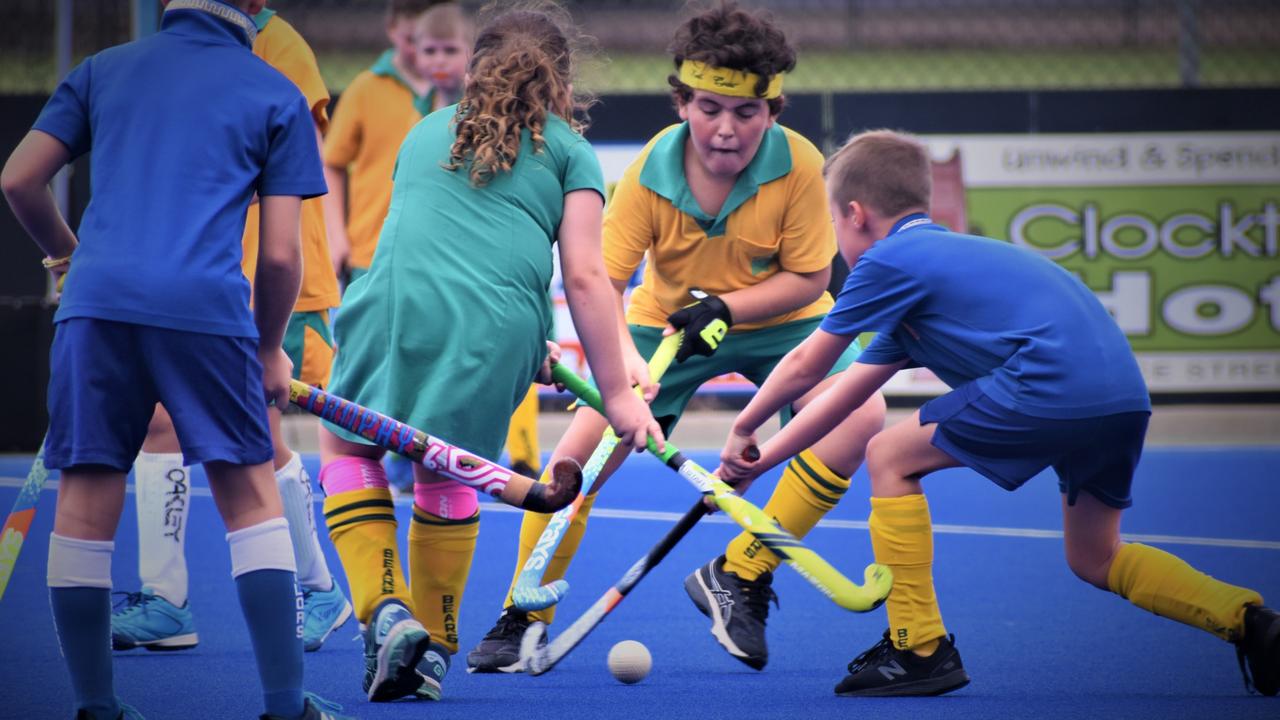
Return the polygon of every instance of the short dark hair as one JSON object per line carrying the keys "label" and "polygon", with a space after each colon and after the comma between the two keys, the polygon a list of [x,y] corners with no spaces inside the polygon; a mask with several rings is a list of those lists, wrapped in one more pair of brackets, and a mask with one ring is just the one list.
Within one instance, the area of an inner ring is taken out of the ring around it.
{"label": "short dark hair", "polygon": [[897,216],[909,210],[929,210],[932,187],[932,168],[928,150],[920,141],[909,135],[888,130],[874,130],[854,135],[825,162],[823,171],[831,197],[840,208],[842,213],[847,215],[849,202],[857,201],[888,217]]}
{"label": "short dark hair", "polygon": [[[772,77],[778,74],[791,71],[796,66],[796,52],[767,12],[745,10],[731,0],[723,0],[691,17],[678,27],[668,49],[672,55],[676,71],[668,76],[668,82],[678,103],[689,103],[694,90],[680,80],[678,73],[684,60],[693,60],[720,67],[757,74],[760,78],[754,91],[758,97],[764,94]],[[771,115],[778,115],[785,106],[785,96],[767,100]]]}

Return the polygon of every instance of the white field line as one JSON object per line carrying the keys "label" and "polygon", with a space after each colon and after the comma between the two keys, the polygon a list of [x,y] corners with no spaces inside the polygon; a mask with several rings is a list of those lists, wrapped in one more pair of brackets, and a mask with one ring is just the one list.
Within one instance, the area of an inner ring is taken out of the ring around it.
{"label": "white field line", "polygon": [[[1151,534],[1122,533],[1122,538],[1128,541],[1145,543],[1272,550],[1280,550],[1280,541]],[[1059,530],[969,525],[933,524],[933,532],[942,534],[1047,539],[1061,539],[1064,533]],[[602,518],[667,522],[673,523],[682,517],[683,513],[664,511],[628,510],[596,507],[591,511],[592,517]],[[865,521],[824,519],[817,524],[817,529],[866,530],[869,524]],[[483,502],[483,512],[519,513],[523,510],[497,502]],[[735,524],[733,520],[723,514],[714,514],[702,519],[703,523]],[[0,477],[0,487],[20,487],[25,479],[12,477]],[[208,487],[194,487],[189,490],[193,497],[212,497]],[[413,499],[406,495],[394,498],[397,505],[409,505]],[[50,480],[43,489],[47,492],[57,490],[57,482]],[[323,498],[317,495],[316,504],[323,503]],[[129,484],[126,492],[133,493],[133,485]]]}

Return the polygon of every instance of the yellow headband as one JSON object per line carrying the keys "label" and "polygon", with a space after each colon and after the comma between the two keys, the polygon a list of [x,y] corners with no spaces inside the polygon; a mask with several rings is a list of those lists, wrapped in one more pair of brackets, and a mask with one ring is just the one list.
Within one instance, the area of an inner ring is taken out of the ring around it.
{"label": "yellow headband", "polygon": [[753,73],[713,66],[698,61],[686,60],[681,63],[679,74],[679,80],[690,87],[732,97],[774,99],[782,94],[783,79],[781,74],[774,75],[770,80],[764,96],[758,96],[754,90],[760,77]]}

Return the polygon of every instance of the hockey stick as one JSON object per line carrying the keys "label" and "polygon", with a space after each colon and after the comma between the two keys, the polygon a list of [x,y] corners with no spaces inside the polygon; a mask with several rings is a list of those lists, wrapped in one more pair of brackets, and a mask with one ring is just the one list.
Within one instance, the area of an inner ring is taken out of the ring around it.
{"label": "hockey stick", "polygon": [[[583,490],[572,503],[554,514],[543,531],[523,567],[512,592],[512,600],[516,607],[527,612],[544,609],[559,602],[568,593],[569,585],[565,579],[558,579],[546,585],[541,584],[546,567],[587,495],[594,489],[593,484],[616,448],[619,438],[610,427],[606,429],[583,469]],[[649,376],[654,382],[658,381],[670,365],[678,348],[683,332],[678,332],[663,339],[648,363]]]}
{"label": "hockey stick", "polygon": [[[793,535],[779,526],[756,506],[735,493],[731,487],[688,458],[669,440],[664,451],[660,453],[651,438],[647,449],[697,488],[720,509],[840,607],[857,612],[866,612],[881,606],[892,587],[892,572],[887,566],[872,563],[864,570],[864,585],[855,584]],[[597,390],[566,366],[557,364],[553,369],[553,381],[562,384],[577,396],[599,411],[603,404]]]}
{"label": "hockey stick", "polygon": [[26,536],[29,532],[41,491],[48,477],[48,472],[44,464],[44,440],[42,440],[40,448],[0,533],[0,599],[4,595]]}
{"label": "hockey stick", "polygon": [[709,510],[700,498],[666,535],[628,570],[613,586],[563,632],[547,645],[538,647],[546,635],[546,624],[539,622],[531,624],[522,638],[520,655],[524,662],[524,670],[532,675],[540,675],[550,670],[586,638],[639,582],[648,574]]}
{"label": "hockey stick", "polygon": [[394,419],[296,380],[291,380],[290,400],[305,410],[376,444],[406,457],[443,476],[486,493],[510,505],[542,513],[555,512],[565,507],[578,495],[582,481],[581,467],[572,458],[564,458],[553,467],[551,483],[541,484],[535,479],[516,474],[499,465]]}

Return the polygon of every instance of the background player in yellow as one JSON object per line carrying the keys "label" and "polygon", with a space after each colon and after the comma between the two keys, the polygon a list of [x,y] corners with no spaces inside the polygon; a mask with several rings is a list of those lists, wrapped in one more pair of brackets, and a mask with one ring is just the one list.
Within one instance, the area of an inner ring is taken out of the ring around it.
{"label": "background player in yellow", "polygon": [[366,70],[360,73],[340,96],[324,146],[325,175],[330,191],[323,201],[330,230],[330,254],[336,272],[352,281],[368,270],[390,202],[396,153],[408,132],[425,114],[458,101],[471,42],[471,24],[456,3],[441,3],[437,0],[392,0],[388,3],[386,33],[392,45]]}
{"label": "background player in yellow", "polygon": [[[782,75],[795,67],[795,53],[782,33],[767,17],[724,2],[691,18],[677,30],[671,46],[677,73],[669,77],[682,124],[664,130],[649,143],[619,181],[604,219],[605,259],[616,290],[619,323],[623,322],[621,297],[629,278],[647,255],[645,274],[625,313],[627,358],[634,376],[648,378],[645,362],[665,334],[682,327],[686,334],[675,363],[666,373],[651,408],[669,433],[697,388],[716,376],[737,371],[759,385],[781,357],[813,331],[833,302],[826,289],[836,245],[826,210],[821,153],[807,140],[775,122],[783,108]],[[776,557],[744,532],[716,559],[685,582],[696,604],[713,619],[712,633],[734,656],[757,669],[767,661],[764,626]],[[764,510],[802,538],[841,497],[862,460],[867,440],[883,426],[884,402],[878,395],[826,439],[795,456]],[[502,614],[491,631],[468,655],[468,666],[478,672],[519,672],[519,643],[530,618],[550,622],[554,608],[527,614],[515,608],[509,591]],[[602,417],[588,409],[580,409],[551,457],[570,456],[585,464],[606,426]],[[546,569],[544,583],[562,577],[581,540],[596,495],[590,491]],[[525,512],[513,586],[550,516]],[[722,614],[714,596],[708,601],[698,582],[711,583],[734,599],[738,612]],[[625,459],[625,452],[617,451],[599,475],[595,491]],[[855,345],[836,365],[840,370],[852,363],[859,350]],[[824,385],[796,403],[798,408],[819,392]]]}
{"label": "background player in yellow", "polygon": [[[139,569],[143,589],[130,595],[112,617],[113,646],[120,650],[143,647],[162,651],[194,647],[199,641],[188,596],[188,579],[184,547],[189,507],[189,468],[184,466],[171,419],[163,406],[158,406],[134,469],[139,533]],[[274,468],[297,561],[297,578],[305,599],[304,646],[308,652],[319,648],[327,636],[350,617],[351,607],[331,575],[318,540],[311,482],[298,455],[283,442],[280,410],[271,407],[269,418],[275,452]],[[339,288],[329,260],[321,197],[301,203],[302,286],[285,334],[284,347],[293,363],[293,377],[320,387],[327,383],[333,355],[327,312],[339,303]],[[311,49],[293,27],[268,9],[253,17],[258,29],[252,52],[289,78],[302,92],[311,111],[318,139],[327,126],[328,96]],[[255,277],[259,234],[259,204],[251,205],[244,224],[242,268],[247,278]]]}

